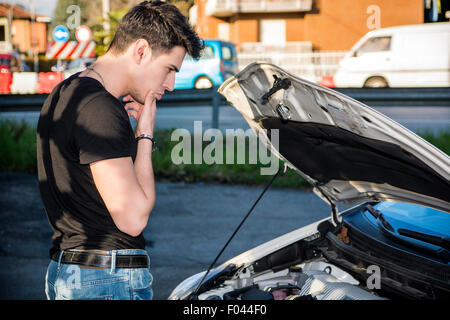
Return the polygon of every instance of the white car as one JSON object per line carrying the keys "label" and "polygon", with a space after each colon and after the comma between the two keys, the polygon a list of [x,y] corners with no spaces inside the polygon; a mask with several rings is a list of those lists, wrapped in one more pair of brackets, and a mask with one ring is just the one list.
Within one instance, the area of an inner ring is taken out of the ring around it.
{"label": "white car", "polygon": [[334,76],[334,82],[337,87],[450,87],[450,22],[399,26],[377,29],[366,34],[353,46],[344,59],[340,61],[338,70]]}
{"label": "white car", "polygon": [[[242,115],[255,132],[265,131],[265,138],[271,151],[311,184],[316,195],[330,205],[330,217],[293,231],[241,254],[218,266],[192,276],[178,285],[168,299],[231,300],[293,300],[302,299],[325,300],[369,300],[402,298],[423,299],[449,299],[450,292],[450,160],[447,155],[396,122],[365,105],[335,91],[296,77],[274,65],[266,63],[253,63],[221,86],[219,90]],[[351,206],[343,212],[337,212],[338,203]]]}

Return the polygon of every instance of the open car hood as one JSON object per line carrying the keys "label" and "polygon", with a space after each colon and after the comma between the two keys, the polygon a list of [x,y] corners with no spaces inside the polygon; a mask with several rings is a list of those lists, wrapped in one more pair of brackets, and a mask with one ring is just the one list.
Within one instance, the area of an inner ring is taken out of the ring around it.
{"label": "open car hood", "polygon": [[[272,152],[313,185],[315,193],[334,208],[338,201],[346,205],[364,201],[396,201],[417,203],[450,212],[450,158],[444,153],[393,120],[358,101],[332,90],[297,77],[274,65],[267,63],[252,63],[239,73],[222,84],[218,91],[237,109]],[[278,129],[278,144],[275,138],[273,129]],[[269,95],[274,86],[281,88]]]}

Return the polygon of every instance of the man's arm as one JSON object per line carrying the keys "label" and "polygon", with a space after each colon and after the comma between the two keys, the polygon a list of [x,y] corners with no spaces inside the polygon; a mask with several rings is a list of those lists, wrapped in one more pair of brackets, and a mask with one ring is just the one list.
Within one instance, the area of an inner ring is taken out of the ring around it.
{"label": "man's arm", "polygon": [[[147,224],[150,213],[155,203],[156,198],[154,177],[151,158],[152,152],[152,141],[148,139],[141,139],[138,143],[137,155],[133,165],[131,157],[126,157],[103,160],[91,163],[90,166],[94,182],[115,224],[119,230],[132,236],[138,236],[143,230]],[[146,98],[145,104],[140,106],[134,106],[138,110],[129,111],[129,114],[135,117],[138,122],[136,134],[146,133],[153,135],[153,128],[156,109],[155,99],[150,93]]]}
{"label": "man's arm", "polygon": [[91,163],[90,166],[94,181],[97,188],[115,224],[119,230],[134,237],[139,235],[143,230],[147,224],[150,213],[155,203],[155,189],[154,178],[151,159],[151,140],[143,139],[138,142],[138,150],[134,166],[131,157],[127,157],[104,160]]}

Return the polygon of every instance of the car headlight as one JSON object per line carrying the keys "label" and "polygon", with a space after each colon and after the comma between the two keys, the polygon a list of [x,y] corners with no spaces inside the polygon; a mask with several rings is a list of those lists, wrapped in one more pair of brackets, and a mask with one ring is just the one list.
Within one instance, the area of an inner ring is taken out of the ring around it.
{"label": "car headlight", "polygon": [[189,295],[193,293],[197,286],[199,282],[202,278],[206,271],[204,271],[190,277],[186,279],[177,286],[172,292],[168,298],[170,300],[181,300],[186,299]]}
{"label": "car headlight", "polygon": [[[168,298],[170,300],[180,300],[187,299],[195,290],[206,272],[207,271],[203,271],[188,278],[179,284],[172,292]],[[215,279],[220,278],[223,276],[229,275],[236,270],[236,267],[233,263],[228,265],[222,265],[215,268],[210,271],[205,279],[202,284],[202,286],[211,281],[213,286],[216,285]]]}

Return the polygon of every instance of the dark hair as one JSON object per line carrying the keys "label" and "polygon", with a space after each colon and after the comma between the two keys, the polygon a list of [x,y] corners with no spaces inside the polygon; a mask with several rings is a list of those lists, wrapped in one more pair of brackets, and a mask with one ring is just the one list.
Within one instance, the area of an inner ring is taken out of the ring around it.
{"label": "dark hair", "polygon": [[186,17],[179,11],[177,7],[169,3],[160,1],[144,1],[131,9],[119,22],[113,39],[108,49],[115,53],[121,53],[125,51],[131,43],[139,39],[146,39],[153,51],[160,52],[166,52],[170,50],[175,46],[181,46],[185,48],[187,53],[195,59],[200,58],[200,53],[204,46],[203,42],[192,28],[189,23]]}

